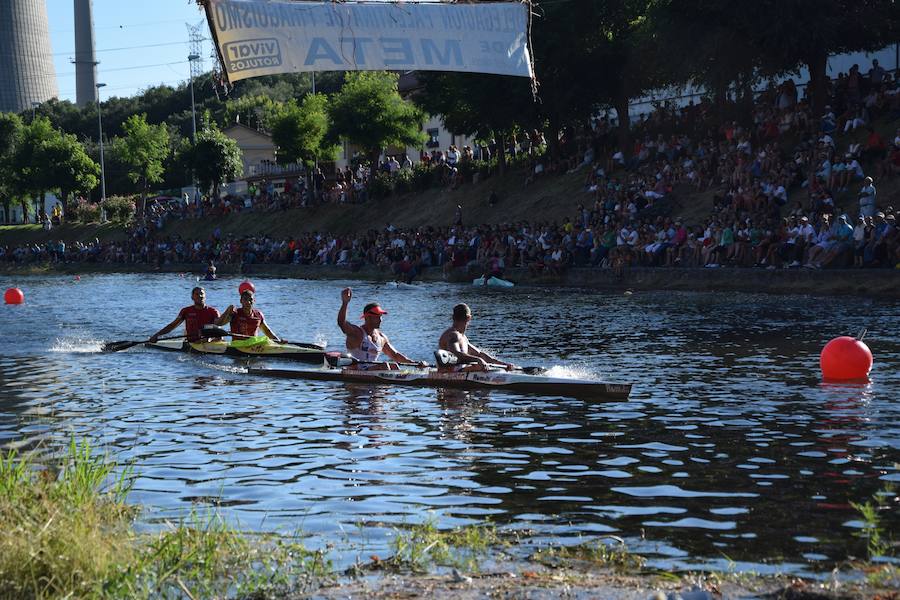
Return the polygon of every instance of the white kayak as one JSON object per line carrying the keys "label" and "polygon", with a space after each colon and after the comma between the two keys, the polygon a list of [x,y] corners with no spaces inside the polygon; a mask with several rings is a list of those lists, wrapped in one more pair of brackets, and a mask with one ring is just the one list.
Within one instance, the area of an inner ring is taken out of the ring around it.
{"label": "white kayak", "polygon": [[513,282],[492,276],[488,278],[484,277],[480,277],[473,280],[472,284],[475,286],[500,287],[512,287],[515,285]]}

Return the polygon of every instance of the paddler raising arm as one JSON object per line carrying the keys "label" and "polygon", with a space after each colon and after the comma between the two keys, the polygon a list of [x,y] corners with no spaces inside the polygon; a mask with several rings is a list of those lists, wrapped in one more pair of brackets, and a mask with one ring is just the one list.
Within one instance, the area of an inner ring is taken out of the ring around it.
{"label": "paddler raising arm", "polygon": [[[361,327],[347,322],[346,318],[348,306],[352,296],[352,288],[344,288],[341,293],[342,304],[337,316],[337,324],[346,336],[346,347],[350,354],[360,362],[356,367],[365,370],[389,370],[394,368],[391,363],[378,362],[381,352],[394,361],[410,363],[416,362],[396,350],[380,329],[382,318],[387,312],[377,303],[370,303],[365,306],[362,317],[365,321]],[[419,362],[419,366],[427,366],[427,363]]]}
{"label": "paddler raising arm", "polygon": [[240,308],[235,309],[234,305],[230,305],[218,319],[215,324],[221,326],[230,323],[231,332],[243,336],[250,337],[257,336],[260,328],[266,336],[277,343],[285,343],[269,327],[262,312],[254,307],[255,297],[253,290],[246,289],[240,295]]}
{"label": "paddler raising arm", "polygon": [[465,304],[460,303],[453,308],[453,323],[451,327],[444,331],[439,340],[439,349],[452,353],[458,361],[455,365],[440,366],[439,369],[444,372],[461,372],[486,371],[492,368],[515,369],[515,365],[502,361],[479,349],[470,343],[465,333],[472,316],[470,308]]}
{"label": "paddler raising arm", "polygon": [[150,343],[155,343],[159,337],[171,332],[184,321],[187,342],[196,342],[202,339],[202,329],[204,325],[214,324],[219,316],[218,310],[205,304],[206,294],[203,287],[194,287],[191,293],[193,305],[181,309],[176,319],[149,338]]}

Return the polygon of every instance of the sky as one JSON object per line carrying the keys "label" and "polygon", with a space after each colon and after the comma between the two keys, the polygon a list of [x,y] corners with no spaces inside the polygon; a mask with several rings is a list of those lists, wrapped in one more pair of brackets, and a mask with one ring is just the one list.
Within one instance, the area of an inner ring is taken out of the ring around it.
{"label": "sky", "polygon": [[[202,71],[211,70],[213,65],[210,55],[212,47],[204,14],[194,0],[92,0],[96,57],[99,62],[97,81],[106,85],[101,91],[105,99],[111,96],[132,96],[149,87],[160,84],[176,85],[189,80],[190,72],[187,57],[190,53],[188,25],[202,24],[200,30],[206,40],[202,42]],[[70,62],[74,57],[74,17],[73,0],[46,0],[52,49],[60,99],[75,102],[75,66]]]}

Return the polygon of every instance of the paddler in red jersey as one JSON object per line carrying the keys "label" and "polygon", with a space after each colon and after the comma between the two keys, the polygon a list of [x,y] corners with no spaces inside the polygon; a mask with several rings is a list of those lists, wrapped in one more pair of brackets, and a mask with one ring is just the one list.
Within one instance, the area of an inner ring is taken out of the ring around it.
{"label": "paddler in red jersey", "polygon": [[216,322],[217,327],[230,323],[230,329],[232,333],[237,334],[241,337],[250,337],[258,335],[260,329],[269,338],[277,343],[284,343],[269,327],[262,312],[254,307],[255,297],[253,290],[246,289],[240,295],[240,308],[235,309],[234,305],[230,305]]}
{"label": "paddler in red jersey", "polygon": [[202,328],[206,325],[214,324],[219,317],[218,310],[205,304],[206,294],[203,287],[194,287],[192,293],[193,305],[181,309],[176,319],[148,339],[152,343],[156,342],[158,338],[170,332],[184,322],[185,327],[187,342],[196,342],[203,339]]}
{"label": "paddler in red jersey", "polygon": [[[389,362],[378,362],[382,353],[394,361],[409,363],[415,362],[394,348],[386,336],[380,330],[382,316],[388,313],[377,303],[370,303],[365,306],[362,317],[364,321],[362,326],[355,325],[347,322],[346,317],[349,303],[352,297],[352,288],[345,288],[341,293],[342,304],[337,317],[337,324],[346,336],[346,347],[353,358],[359,361],[352,367],[361,370],[397,370],[397,365]],[[426,362],[417,362],[418,366],[427,366]]]}
{"label": "paddler in red jersey", "polygon": [[516,368],[513,364],[502,361],[479,349],[470,343],[465,333],[472,318],[471,310],[467,305],[462,303],[455,306],[453,310],[453,323],[451,327],[444,331],[439,340],[439,349],[452,353],[458,361],[456,365],[439,366],[439,372],[462,372],[485,371],[493,369],[501,369],[512,370]]}

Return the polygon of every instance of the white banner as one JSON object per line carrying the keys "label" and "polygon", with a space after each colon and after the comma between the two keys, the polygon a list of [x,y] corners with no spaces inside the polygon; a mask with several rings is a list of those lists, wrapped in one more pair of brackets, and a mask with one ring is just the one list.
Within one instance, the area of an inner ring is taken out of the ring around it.
{"label": "white banner", "polygon": [[354,70],[417,70],[473,72],[532,77],[527,39],[527,5],[516,2],[505,2],[472,4],[371,2],[363,3],[262,0],[207,0],[207,17],[225,69],[230,81],[271,74],[316,71]]}

